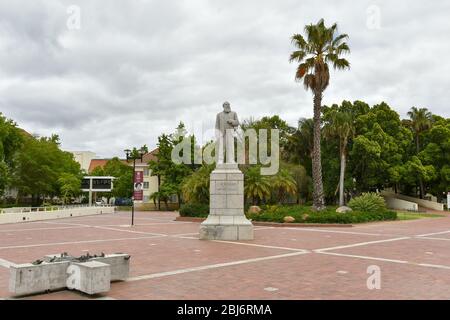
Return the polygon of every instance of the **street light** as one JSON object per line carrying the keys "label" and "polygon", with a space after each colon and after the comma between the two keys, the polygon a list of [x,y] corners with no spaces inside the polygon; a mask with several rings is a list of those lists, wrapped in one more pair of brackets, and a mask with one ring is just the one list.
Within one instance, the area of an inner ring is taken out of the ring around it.
{"label": "street light", "polygon": [[143,157],[147,151],[146,146],[142,147],[138,150],[135,147],[133,150],[127,149],[124,150],[126,157],[127,163],[129,160],[133,160],[133,183],[132,210],[132,219],[131,224],[133,227],[134,223],[134,198],[135,176],[136,160],[140,159],[141,163],[143,161]]}

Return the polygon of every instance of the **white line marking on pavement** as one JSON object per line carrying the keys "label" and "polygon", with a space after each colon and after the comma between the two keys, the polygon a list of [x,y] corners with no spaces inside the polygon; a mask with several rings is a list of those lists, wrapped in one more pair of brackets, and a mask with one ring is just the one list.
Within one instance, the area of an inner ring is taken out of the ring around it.
{"label": "white line marking on pavement", "polygon": [[225,267],[237,265],[257,262],[276,259],[284,258],[289,257],[306,254],[306,252],[295,252],[286,254],[270,256],[265,257],[241,260],[224,263],[215,264],[183,269],[145,275],[129,278],[124,282],[133,282],[135,281],[151,279],[164,277],[174,275],[193,272],[205,270]]}
{"label": "white line marking on pavement", "polygon": [[329,255],[337,256],[342,257],[347,257],[363,259],[370,260],[374,260],[387,262],[391,262],[403,264],[407,264],[409,262],[407,261],[391,259],[380,258],[367,256],[353,255],[349,254],[345,254],[329,252],[314,251],[315,253]]}
{"label": "white line marking on pavement", "polygon": [[399,260],[382,258],[366,256],[354,255],[329,252],[316,252],[316,253],[341,257],[345,257],[362,259],[367,260],[374,260],[378,261],[394,263],[401,264],[406,264],[416,266],[427,267],[441,269],[450,270],[450,266],[419,263],[411,262],[403,260]]}
{"label": "white line marking on pavement", "polygon": [[0,250],[5,249],[27,248],[36,247],[48,246],[61,245],[79,244],[88,243],[92,243],[105,242],[114,241],[135,240],[148,239],[161,237],[159,236],[148,236],[150,237],[146,237],[124,238],[107,239],[93,240],[77,241],[69,242],[47,243],[46,243],[27,245],[8,246],[0,247]]}
{"label": "white line marking on pavement", "polygon": [[339,274],[348,274],[349,272],[344,270],[340,270],[335,273]]}
{"label": "white line marking on pavement", "polygon": [[[141,231],[136,231],[124,229],[120,229],[109,227],[102,226],[98,226],[82,224],[75,224],[78,226],[83,226],[89,228],[93,228],[107,230],[121,232],[133,233],[138,234],[143,234],[159,236],[167,236],[166,234],[156,233],[147,232]],[[64,223],[54,222],[54,224],[70,224],[68,223]]]}
{"label": "white line marking on pavement", "polygon": [[273,249],[277,249],[284,250],[301,252],[308,253],[311,251],[303,249],[286,247],[273,246],[256,244],[239,242],[235,242],[220,240],[211,240],[214,242],[224,243],[238,245],[250,246],[266,248]]}
{"label": "white line marking on pavement", "polygon": [[373,241],[359,243],[347,245],[338,246],[334,247],[324,248],[314,250],[314,252],[316,252],[321,253],[326,251],[342,249],[355,247],[368,245],[373,244],[389,242],[404,240],[411,239],[410,237],[402,237],[398,238],[389,239]]}
{"label": "white line marking on pavement", "polygon": [[57,225],[67,225],[81,227],[87,227],[91,228],[92,226],[90,225],[77,223],[59,222],[49,222],[45,221],[47,222],[41,222],[43,223]]}
{"label": "white line marking on pavement", "polygon": [[[142,217],[136,217],[135,215],[135,221],[144,220],[160,221],[167,222],[177,223],[183,221],[173,221],[174,217],[166,218],[160,218]],[[130,219],[130,217],[124,216],[109,216],[103,215],[97,217],[103,217],[101,218],[113,217],[119,219]]]}
{"label": "white line marking on pavement", "polygon": [[424,234],[420,235],[416,235],[416,237],[425,237],[430,236],[443,234],[450,233],[450,230],[446,230],[448,231],[445,231],[433,233]]}
{"label": "white line marking on pavement", "polygon": [[428,264],[424,264],[422,263],[417,265],[421,266],[434,268],[445,269],[446,269],[450,270],[450,266],[440,265]]}
{"label": "white line marking on pavement", "polygon": [[450,241],[450,238],[444,238],[428,237],[415,237],[415,239],[433,240],[448,241]]}
{"label": "white line marking on pavement", "polygon": [[[176,223],[172,222],[157,222],[153,223],[142,223],[144,224],[139,223],[134,225],[138,227],[143,226],[150,226],[169,225],[173,225]],[[110,227],[131,227],[131,225],[103,225],[101,226]],[[180,221],[175,224],[192,224],[192,222],[188,222]]]}
{"label": "white line marking on pavement", "polygon": [[143,234],[159,236],[167,236],[167,234],[155,233],[141,231],[137,231],[129,230],[119,229],[108,227],[96,226],[92,226],[93,228],[105,230],[116,231],[121,232],[125,232],[139,234]]}
{"label": "white line marking on pavement", "polygon": [[34,228],[20,229],[16,229],[0,230],[0,232],[18,232],[31,231],[38,230],[36,231],[49,230],[53,230],[70,229],[81,228],[81,226],[72,226],[70,227],[64,227],[46,228]]}
{"label": "white line marking on pavement", "polygon": [[15,263],[9,261],[4,259],[0,258],[0,266],[6,268],[10,268],[11,265],[15,265]]}
{"label": "white line marking on pavement", "polygon": [[332,230],[324,229],[296,228],[287,227],[283,229],[301,231],[316,232],[329,233],[346,234],[359,235],[378,236],[388,236],[384,234],[370,233],[356,232],[346,231]]}

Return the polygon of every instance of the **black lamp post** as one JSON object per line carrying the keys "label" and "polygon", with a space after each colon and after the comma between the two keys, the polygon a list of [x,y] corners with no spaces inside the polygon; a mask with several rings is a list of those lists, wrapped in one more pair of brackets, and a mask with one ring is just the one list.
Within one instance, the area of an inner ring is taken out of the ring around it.
{"label": "black lamp post", "polygon": [[141,163],[146,152],[146,150],[143,146],[142,148],[138,150],[134,149],[133,150],[127,149],[124,150],[126,157],[127,163],[129,160],[133,160],[133,183],[132,181],[133,186],[132,191],[133,189],[132,202],[132,217],[131,224],[133,227],[134,223],[134,194],[135,180],[134,182],[135,176],[136,160],[141,159]]}

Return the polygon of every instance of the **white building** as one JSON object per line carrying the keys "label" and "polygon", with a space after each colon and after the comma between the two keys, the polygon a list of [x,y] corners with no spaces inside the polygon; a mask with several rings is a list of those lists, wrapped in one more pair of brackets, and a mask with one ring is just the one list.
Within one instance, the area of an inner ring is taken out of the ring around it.
{"label": "white building", "polygon": [[77,161],[80,165],[82,170],[83,170],[88,173],[91,162],[92,159],[95,158],[96,154],[94,152],[88,151],[70,151],[74,156],[75,161]]}

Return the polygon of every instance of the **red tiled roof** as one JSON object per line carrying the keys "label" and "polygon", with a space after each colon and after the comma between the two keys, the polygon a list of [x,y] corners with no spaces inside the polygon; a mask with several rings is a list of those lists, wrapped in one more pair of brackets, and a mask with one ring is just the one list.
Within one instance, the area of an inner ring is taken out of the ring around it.
{"label": "red tiled roof", "polygon": [[[88,173],[90,173],[95,169],[98,167],[104,167],[109,160],[112,160],[110,159],[92,159],[89,166]],[[136,164],[140,164],[142,163],[146,164],[151,160],[157,160],[157,156],[158,150],[157,148],[147,153],[143,156],[143,161],[138,160],[137,159]],[[128,162],[124,159],[121,159],[122,162],[126,164],[130,164],[132,162]]]}
{"label": "red tiled roof", "polygon": [[139,160],[136,161],[137,164],[141,164],[142,163],[146,164],[150,161],[152,160],[157,161],[157,154],[159,149],[157,148],[147,153],[143,156],[142,162]]}
{"label": "red tiled roof", "polygon": [[104,167],[109,160],[110,159],[91,159],[90,165],[89,166],[88,173],[90,173],[95,169],[98,167]]}

